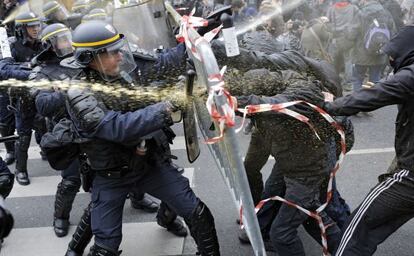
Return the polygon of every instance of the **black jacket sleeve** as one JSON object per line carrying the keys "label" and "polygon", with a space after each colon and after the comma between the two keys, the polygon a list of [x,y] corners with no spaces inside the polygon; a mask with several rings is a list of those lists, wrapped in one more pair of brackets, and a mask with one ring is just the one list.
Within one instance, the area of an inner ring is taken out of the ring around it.
{"label": "black jacket sleeve", "polygon": [[359,112],[369,112],[388,105],[401,104],[408,100],[412,100],[414,93],[414,80],[413,71],[408,67],[403,69],[391,77],[376,83],[374,87],[369,89],[361,89],[347,96],[339,98],[332,102],[324,104],[324,107],[327,112],[334,115],[342,115],[347,116],[356,114]]}
{"label": "black jacket sleeve", "polygon": [[57,92],[48,90],[44,90],[42,91],[41,91],[37,94],[35,102],[37,111],[43,116],[50,117],[54,115],[60,110],[65,107],[65,99],[64,95],[60,92]]}

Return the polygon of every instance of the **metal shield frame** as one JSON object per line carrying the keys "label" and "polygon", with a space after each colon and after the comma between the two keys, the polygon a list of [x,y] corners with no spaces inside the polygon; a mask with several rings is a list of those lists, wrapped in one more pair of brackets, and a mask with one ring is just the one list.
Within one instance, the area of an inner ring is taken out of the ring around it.
{"label": "metal shield frame", "polygon": [[[234,127],[226,127],[223,140],[208,146],[209,149],[217,165],[219,170],[229,189],[238,210],[243,208],[242,215],[243,222],[251,243],[255,255],[260,256],[266,255],[266,253],[251,194],[247,178],[237,137],[236,136]],[[217,83],[208,79],[211,75],[215,75],[220,73],[217,61],[209,43],[205,40],[201,40],[195,47],[199,58],[194,55],[190,49],[187,49],[189,57],[193,60],[197,75],[197,80],[195,86],[203,87],[208,90]],[[213,122],[207,109],[203,97],[194,97],[194,103],[197,115],[197,119],[202,133],[205,139],[215,137],[219,135],[220,131],[217,123]],[[225,95],[215,94],[214,101],[219,110],[221,105],[227,104],[227,99]],[[194,28],[188,28],[188,37],[195,43],[200,36]],[[167,10],[172,13],[172,17],[178,17],[174,9],[170,5],[166,4]]]}

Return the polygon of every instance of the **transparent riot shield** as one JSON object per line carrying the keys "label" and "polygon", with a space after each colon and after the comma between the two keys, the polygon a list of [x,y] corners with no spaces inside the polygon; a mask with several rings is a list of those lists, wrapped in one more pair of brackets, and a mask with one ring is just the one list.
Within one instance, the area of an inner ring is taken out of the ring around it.
{"label": "transparent riot shield", "polygon": [[9,43],[9,40],[6,29],[4,27],[0,27],[0,42],[1,58],[8,58],[12,57],[11,51]]}
{"label": "transparent riot shield", "polygon": [[[231,192],[233,199],[242,216],[243,223],[252,245],[255,255],[266,255],[265,249],[256,215],[246,174],[238,141],[236,136],[234,127],[226,127],[224,133],[223,139],[213,144],[209,145],[209,149],[215,160],[219,170],[228,187]],[[186,49],[194,64],[197,75],[194,86],[203,88],[208,91],[218,83],[213,80],[207,78],[221,74],[216,59],[209,43],[205,40],[199,40],[201,37],[194,28],[188,28],[188,38],[193,42],[199,42],[193,45],[194,49]],[[216,137],[220,134],[219,124],[213,121],[206,107],[206,98],[195,94],[194,103],[198,123],[205,139]],[[227,102],[226,96],[222,94],[214,94],[214,102],[218,109]],[[177,22],[178,17],[177,14],[171,5],[166,4],[168,11]]]}
{"label": "transparent riot shield", "polygon": [[113,13],[113,24],[119,32],[127,36],[129,42],[136,45],[140,48],[152,53],[154,49],[175,47],[176,43],[175,39],[173,36],[172,29],[169,25],[166,18],[166,12],[163,0],[151,0],[135,4],[131,4],[126,6],[115,9]]}

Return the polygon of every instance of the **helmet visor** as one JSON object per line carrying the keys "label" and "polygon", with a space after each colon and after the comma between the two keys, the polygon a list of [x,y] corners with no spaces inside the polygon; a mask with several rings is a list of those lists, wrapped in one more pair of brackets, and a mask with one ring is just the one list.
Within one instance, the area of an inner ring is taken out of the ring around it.
{"label": "helmet visor", "polygon": [[124,37],[115,44],[105,48],[102,50],[97,52],[94,57],[98,66],[98,69],[103,79],[109,82],[120,78],[128,74],[133,71],[137,67],[135,62],[127,40]]}
{"label": "helmet visor", "polygon": [[49,38],[49,40],[54,51],[58,57],[64,57],[68,55],[73,53],[72,40],[72,36],[70,32],[71,31],[65,31]]}
{"label": "helmet visor", "polygon": [[58,6],[57,9],[52,11],[48,17],[57,21],[62,22],[68,19],[69,15],[69,13],[65,7],[63,6]]}

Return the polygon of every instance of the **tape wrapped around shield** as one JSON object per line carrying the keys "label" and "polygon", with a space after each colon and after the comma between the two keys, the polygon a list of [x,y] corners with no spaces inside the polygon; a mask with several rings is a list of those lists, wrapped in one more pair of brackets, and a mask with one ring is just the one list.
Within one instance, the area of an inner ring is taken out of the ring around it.
{"label": "tape wrapped around shield", "polygon": [[[209,144],[208,147],[218,167],[218,168],[230,191],[237,208],[242,214],[243,223],[250,240],[255,255],[266,255],[266,254],[259,226],[254,207],[238,141],[236,135],[234,127],[225,127],[223,139],[213,144]],[[201,87],[200,90],[195,89],[194,91],[210,91],[211,88],[217,85],[216,81],[207,78],[220,74],[220,70],[213,52],[208,41],[201,38],[194,28],[188,26],[188,39],[193,42],[197,42],[192,49],[187,49],[188,54],[194,63],[195,68],[197,75],[196,81],[194,86]],[[196,94],[193,98],[199,126],[205,140],[211,138],[220,136],[220,129],[217,123],[213,121],[206,107],[206,97],[200,97]],[[227,104],[226,95],[214,94],[214,101],[218,110],[222,104]],[[167,4],[167,11],[174,12],[173,8]],[[173,16],[177,15],[173,13]]]}

